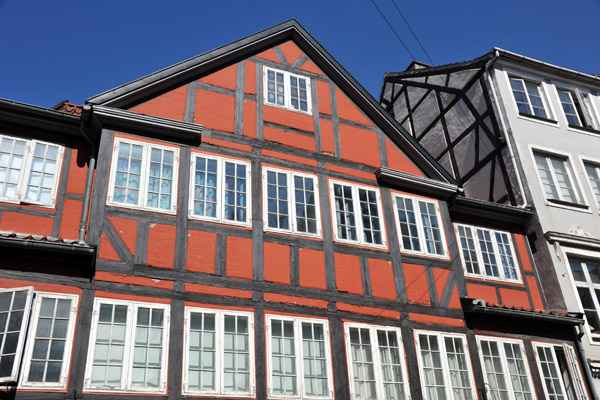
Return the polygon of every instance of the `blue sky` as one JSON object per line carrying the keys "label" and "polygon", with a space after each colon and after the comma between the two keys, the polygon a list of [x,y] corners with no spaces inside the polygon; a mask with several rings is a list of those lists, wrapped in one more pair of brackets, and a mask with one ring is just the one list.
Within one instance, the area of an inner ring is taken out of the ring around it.
{"label": "blue sky", "polygon": [[[307,0],[302,2],[261,0],[247,1],[186,1],[124,0],[82,1],[0,0],[0,97],[36,105],[50,107],[64,99],[81,104],[89,97],[201,53],[208,51],[291,18],[295,18],[373,95],[378,98],[384,72],[404,70],[412,59],[370,0]],[[417,1],[395,0],[434,63],[438,65],[467,60],[480,56],[496,46],[565,67],[588,73],[600,73],[600,0],[508,0],[498,1],[476,0],[425,0]],[[417,59],[426,62],[427,58],[413,37],[391,0],[374,0]]]}

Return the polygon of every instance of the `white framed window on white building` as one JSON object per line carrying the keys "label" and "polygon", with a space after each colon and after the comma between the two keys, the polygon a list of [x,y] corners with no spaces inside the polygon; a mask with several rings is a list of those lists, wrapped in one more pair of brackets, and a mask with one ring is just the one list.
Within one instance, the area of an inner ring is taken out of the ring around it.
{"label": "white framed window on white building", "polygon": [[330,345],[328,321],[323,319],[294,317],[266,314],[267,334],[267,361],[268,369],[267,374],[268,398],[325,399],[333,399],[333,387]]}
{"label": "white framed window on white building", "polygon": [[521,281],[521,278],[510,232],[501,231],[461,224],[455,224],[455,228],[459,246],[464,271],[466,276],[481,277],[481,278],[511,281]]}
{"label": "white framed window on white building", "polygon": [[592,102],[591,94],[577,90],[570,90],[557,88],[557,92],[559,97],[565,117],[569,126],[583,128],[588,128],[596,130],[600,129],[597,113],[595,111]]}
{"label": "white framed window on white building", "polygon": [[254,348],[254,332],[253,313],[247,312],[209,309],[193,307],[186,307],[185,320],[183,393],[190,395],[204,395],[234,397],[253,397],[255,393]]}
{"label": "white framed window on white building", "polygon": [[401,335],[399,328],[353,323],[344,323],[344,327],[351,399],[394,399],[401,400],[410,398],[404,352]]}
{"label": "white framed window on white building", "polygon": [[41,292],[36,292],[30,287],[10,289],[0,289],[0,382],[9,383],[18,382],[20,388],[59,390],[66,388],[72,350],[78,299],[76,295]]}
{"label": "white framed window on white building", "polygon": [[490,398],[494,398],[510,400],[533,400],[536,398],[535,391],[523,343],[524,342],[520,340],[485,336],[477,336],[478,348],[483,370],[484,380],[486,384],[486,393]]}
{"label": "white framed window on white building", "polygon": [[600,162],[595,162],[587,160],[583,161],[585,171],[587,176],[589,186],[591,190],[597,205],[600,209]]}
{"label": "white framed window on white building", "polygon": [[336,241],[384,248],[386,244],[385,231],[383,221],[380,193],[376,188],[338,181],[329,180],[331,204],[334,221],[334,236]]}
{"label": "white framed window on white building", "polygon": [[193,152],[191,159],[191,191],[189,213],[190,218],[237,225],[250,226],[252,213],[251,202],[251,185],[250,162],[226,158],[200,153]]}
{"label": "white framed window on white building", "polygon": [[397,227],[399,234],[401,247],[404,252],[435,257],[448,258],[448,254],[446,244],[444,231],[438,203],[436,201],[393,193],[395,218]]}
{"label": "white framed window on white building", "polygon": [[538,175],[546,200],[552,203],[570,205],[585,204],[584,199],[578,187],[573,171],[571,163],[568,156],[550,153],[537,150],[533,150],[533,156],[537,170]]}
{"label": "white framed window on white building", "polygon": [[94,304],[90,338],[88,362],[85,375],[84,390],[89,391],[116,392],[138,392],[162,394],[166,393],[166,385],[169,333],[169,305],[154,303],[149,303],[97,298]]}
{"label": "white framed window on white building", "polygon": [[301,235],[321,237],[321,229],[318,180],[314,175],[285,170],[263,167],[263,209],[264,229],[270,231],[291,233]]}
{"label": "white framed window on white building", "polygon": [[310,78],[299,75],[265,66],[263,68],[264,98],[265,104],[273,105],[279,107],[311,114],[311,99]]}
{"label": "white framed window on white building", "polygon": [[460,334],[415,330],[415,339],[423,393],[426,400],[438,400],[442,399],[455,400],[477,399],[474,384],[471,363],[465,335]]}
{"label": "white framed window on white building", "polygon": [[580,308],[584,313],[587,322],[586,326],[589,331],[590,337],[594,342],[600,342],[600,258],[594,258],[579,254],[568,253],[567,258],[570,268],[571,275],[577,294],[578,301]]}
{"label": "white framed window on white building", "polygon": [[525,115],[534,116],[546,119],[550,119],[550,116],[547,103],[541,83],[531,81],[516,77],[510,77],[509,79],[514,99],[516,103],[519,113]]}
{"label": "white framed window on white building", "polygon": [[58,145],[35,140],[31,140],[0,134],[0,202],[24,203],[50,207],[54,206],[56,198],[64,148]]}
{"label": "white framed window on white building", "polygon": [[107,203],[111,205],[158,212],[176,213],[178,173],[179,148],[160,145],[115,137]]}
{"label": "white framed window on white building", "polygon": [[571,345],[565,344],[554,344],[538,342],[532,342],[540,375],[542,379],[543,388],[547,398],[559,400],[566,400],[570,399],[585,400],[589,399],[575,350]]}

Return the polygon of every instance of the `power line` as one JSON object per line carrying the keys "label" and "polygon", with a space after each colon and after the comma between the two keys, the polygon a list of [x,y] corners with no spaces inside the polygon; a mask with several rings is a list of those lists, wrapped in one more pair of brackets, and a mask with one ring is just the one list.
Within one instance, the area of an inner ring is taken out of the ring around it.
{"label": "power line", "polygon": [[391,0],[394,5],[396,9],[406,24],[414,37],[425,54],[429,61],[434,67],[435,65],[431,58],[427,52],[417,36],[406,19],[403,14],[400,10],[395,1],[396,0]]}
{"label": "power line", "polygon": [[578,20],[572,18],[553,11],[539,6],[530,2],[531,1],[524,0],[520,0],[524,3],[530,6],[551,14],[552,14],[556,16],[587,27],[596,30],[600,31],[600,27],[588,24]]}
{"label": "power line", "polygon": [[592,12],[600,15],[600,11],[587,7],[570,0],[563,0],[566,2],[570,4],[574,5],[583,9],[587,11],[591,11]]}
{"label": "power line", "polygon": [[381,16],[385,21],[398,39],[412,58],[413,60],[417,60],[416,59],[407,46],[390,23],[376,4],[374,0],[371,0],[372,3],[378,11]]}

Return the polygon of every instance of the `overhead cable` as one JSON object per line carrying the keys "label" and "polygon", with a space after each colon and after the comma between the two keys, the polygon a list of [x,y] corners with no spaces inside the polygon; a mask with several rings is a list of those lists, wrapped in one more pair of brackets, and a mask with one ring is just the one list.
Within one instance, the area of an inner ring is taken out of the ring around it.
{"label": "overhead cable", "polygon": [[413,55],[407,46],[404,42],[400,37],[396,31],[392,26],[385,16],[376,4],[374,0],[371,0],[372,3],[378,11],[381,16],[385,21],[398,39],[412,58],[414,60],[416,60],[415,56]]}
{"label": "overhead cable", "polygon": [[423,51],[429,61],[432,65],[433,66],[435,66],[435,64],[432,60],[414,31],[403,14],[400,10],[395,1],[396,0],[391,0],[394,5],[396,9],[404,21],[414,37]]}

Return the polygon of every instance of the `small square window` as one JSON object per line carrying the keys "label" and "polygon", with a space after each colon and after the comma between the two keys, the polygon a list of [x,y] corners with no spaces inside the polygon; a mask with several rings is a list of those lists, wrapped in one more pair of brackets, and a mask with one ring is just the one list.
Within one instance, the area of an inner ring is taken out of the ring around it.
{"label": "small square window", "polygon": [[63,152],[63,147],[54,144],[33,140],[28,140],[10,136],[0,135],[0,201],[33,204],[52,207],[55,203]]}
{"label": "small square window", "polygon": [[516,102],[519,112],[523,114],[535,116],[546,119],[549,118],[542,89],[540,84],[514,77],[510,77],[510,82],[514,98]]}
{"label": "small square window", "polygon": [[271,105],[311,114],[311,101],[310,78],[296,75],[286,71],[282,71],[266,67],[264,67],[264,93],[265,103]]}
{"label": "small square window", "polygon": [[114,147],[108,198],[107,204],[138,209],[171,213],[175,213],[176,209],[179,149],[177,148],[117,138]]}

